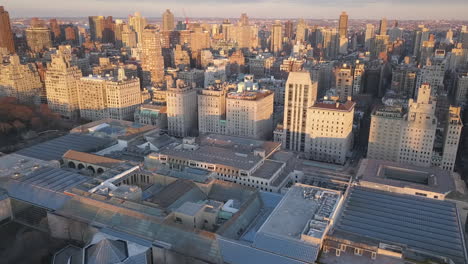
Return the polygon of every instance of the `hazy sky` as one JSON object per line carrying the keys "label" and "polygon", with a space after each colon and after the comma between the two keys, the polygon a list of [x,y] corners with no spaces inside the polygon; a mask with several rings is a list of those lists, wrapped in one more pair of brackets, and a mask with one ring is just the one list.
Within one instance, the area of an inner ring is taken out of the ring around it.
{"label": "hazy sky", "polygon": [[237,17],[244,11],[251,17],[266,18],[270,17],[281,18],[337,18],[342,11],[346,10],[351,18],[377,18],[386,17],[390,19],[461,19],[468,20],[468,0],[269,0],[141,0],[0,0],[0,5],[4,5],[12,17],[38,16],[61,17],[99,15],[112,15],[116,17],[124,17],[136,11],[140,11],[144,16],[157,17],[167,8],[171,9],[176,16],[183,17],[183,8],[189,17]]}

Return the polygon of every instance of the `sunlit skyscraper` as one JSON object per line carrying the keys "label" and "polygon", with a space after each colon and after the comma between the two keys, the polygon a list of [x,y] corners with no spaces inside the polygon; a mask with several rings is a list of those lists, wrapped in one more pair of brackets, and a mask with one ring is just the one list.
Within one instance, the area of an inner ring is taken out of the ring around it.
{"label": "sunlit skyscraper", "polygon": [[5,11],[3,6],[0,6],[0,47],[6,48],[10,53],[15,53],[15,46],[14,44],[9,15],[10,14],[6,11]]}
{"label": "sunlit skyscraper", "polygon": [[348,17],[347,13],[343,11],[340,16],[339,19],[339,26],[338,26],[340,38],[345,37],[347,37],[348,23]]}
{"label": "sunlit skyscraper", "polygon": [[165,31],[170,31],[174,30],[175,26],[174,20],[174,16],[172,12],[168,9],[163,13],[162,18],[162,30]]}

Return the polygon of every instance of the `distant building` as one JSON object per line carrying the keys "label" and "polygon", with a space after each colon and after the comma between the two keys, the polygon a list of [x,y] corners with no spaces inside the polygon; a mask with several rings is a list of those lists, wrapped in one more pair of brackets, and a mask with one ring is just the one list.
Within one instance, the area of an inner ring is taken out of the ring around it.
{"label": "distant building", "polygon": [[33,26],[25,30],[28,48],[33,52],[40,52],[46,49],[48,49],[52,47],[52,42],[51,33],[50,29],[44,26]]}
{"label": "distant building", "polygon": [[13,39],[13,35],[11,27],[9,13],[5,10],[3,6],[0,6],[0,48],[5,48],[7,49],[9,53],[15,53],[15,44]]}
{"label": "distant building", "polygon": [[347,64],[342,64],[342,66],[336,69],[335,74],[336,95],[341,99],[339,100],[345,100],[349,97],[353,95],[353,69],[351,65]]}
{"label": "distant building", "polygon": [[172,12],[168,9],[165,9],[167,10],[162,14],[162,30],[165,31],[170,31],[174,30],[175,26],[174,20],[174,16]]}
{"label": "distant building", "polygon": [[43,92],[43,85],[37,67],[33,63],[25,64],[21,64],[18,55],[10,55],[8,64],[0,64],[0,96],[16,97],[20,103],[29,104],[38,104],[41,102],[40,97]]}
{"label": "distant building", "polygon": [[348,17],[347,13],[343,11],[339,18],[339,23],[338,27],[340,38],[347,38],[348,22]]}
{"label": "distant building", "polygon": [[467,104],[468,100],[468,73],[464,73],[466,74],[461,74],[457,77],[456,82],[456,86],[455,101],[457,105],[463,105]]}
{"label": "distant building", "polygon": [[280,53],[283,49],[283,29],[281,23],[282,22],[278,20],[277,19],[273,25],[272,24],[271,36],[271,40],[270,51],[273,53]]}
{"label": "distant building", "polygon": [[142,52],[141,57],[143,76],[143,85],[146,86],[151,85],[151,83],[161,83],[164,79],[164,60],[162,54],[160,33],[154,28],[145,28],[142,34],[142,40],[141,44]]}

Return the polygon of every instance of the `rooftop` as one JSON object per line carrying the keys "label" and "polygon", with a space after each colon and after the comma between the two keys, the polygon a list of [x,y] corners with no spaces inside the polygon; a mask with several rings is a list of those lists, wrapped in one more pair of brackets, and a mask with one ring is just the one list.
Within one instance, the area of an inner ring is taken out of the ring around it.
{"label": "rooftop", "polygon": [[465,263],[466,258],[461,227],[459,221],[455,204],[451,202],[417,197],[408,195],[391,193],[358,187],[353,187],[343,207],[341,215],[333,231],[328,235],[348,239],[352,238],[358,242],[374,240],[377,248],[380,242],[397,246],[407,249],[425,252],[430,255],[438,255],[451,258],[456,263]]}
{"label": "rooftop", "polygon": [[122,120],[117,120],[108,118],[92,122],[74,128],[69,132],[74,133],[88,133],[96,137],[106,137],[110,138],[126,140],[130,140],[152,130],[157,129],[156,127],[149,125],[144,125]]}
{"label": "rooftop", "polygon": [[72,150],[68,150],[63,156],[64,159],[79,161],[91,164],[99,165],[105,167],[112,167],[117,165],[121,163],[123,163],[123,161],[106,157],[98,155],[90,154],[82,152]]}
{"label": "rooftop", "polygon": [[108,138],[104,138],[94,137],[89,135],[79,134],[70,134],[42,143],[26,148],[20,150],[15,153],[18,154],[47,161],[54,160],[60,160],[65,153],[70,150],[74,150],[82,152],[96,152],[100,150],[108,147],[113,144],[114,144],[114,140]]}
{"label": "rooftop", "polygon": [[337,102],[333,101],[322,101],[318,102],[315,102],[313,106],[310,107],[312,108],[316,108],[330,110],[344,111],[348,112],[354,109],[356,103],[352,101],[347,101],[344,103]]}
{"label": "rooftop", "polygon": [[285,166],[285,163],[277,161],[271,160],[265,160],[263,164],[254,172],[252,176],[264,179],[271,179],[276,172],[281,169],[284,164]]}
{"label": "rooftop", "polygon": [[389,161],[376,160],[370,159],[362,159],[356,177],[362,182],[368,182],[402,188],[409,188],[446,194],[450,192],[455,188],[454,181],[450,172],[437,168],[432,167],[430,168],[420,167],[407,164],[403,164]]}
{"label": "rooftop", "polygon": [[9,177],[15,174],[27,175],[37,170],[38,168],[47,166],[52,167],[58,167],[61,165],[57,162],[50,161],[46,161],[39,159],[33,158],[13,153],[14,154],[5,155],[0,157],[0,177]]}

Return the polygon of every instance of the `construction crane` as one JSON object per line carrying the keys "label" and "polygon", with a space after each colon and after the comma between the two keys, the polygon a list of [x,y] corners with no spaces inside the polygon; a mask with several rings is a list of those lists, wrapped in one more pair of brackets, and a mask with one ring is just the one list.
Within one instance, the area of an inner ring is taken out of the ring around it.
{"label": "construction crane", "polygon": [[185,23],[188,27],[189,21],[189,20],[187,16],[184,8],[182,9],[183,13],[183,14],[185,18]]}

